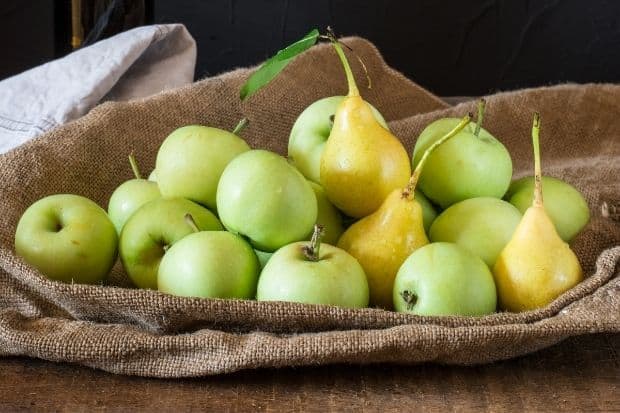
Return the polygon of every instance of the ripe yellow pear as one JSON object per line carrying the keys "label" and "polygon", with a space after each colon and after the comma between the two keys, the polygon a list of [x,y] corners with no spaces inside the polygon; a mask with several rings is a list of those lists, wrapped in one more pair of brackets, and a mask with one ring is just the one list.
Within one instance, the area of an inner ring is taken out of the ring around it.
{"label": "ripe yellow pear", "polygon": [[563,293],[582,281],[583,275],[578,259],[567,243],[562,240],[545,210],[543,200],[539,147],[539,138],[540,118],[536,112],[532,132],[535,163],[535,182],[533,203],[525,212],[511,239],[500,254],[493,268],[493,272],[497,287],[500,307],[505,310],[516,312],[531,310],[546,306]]}
{"label": "ripe yellow pear", "polygon": [[435,148],[450,138],[458,134],[472,119],[468,115],[455,128],[427,149],[405,188],[392,190],[377,211],[360,220],[347,229],[338,242],[338,246],[348,252],[358,260],[365,272],[368,279],[371,305],[389,309],[393,308],[393,288],[394,280],[399,269],[408,256],[419,248],[429,243],[423,224],[422,206],[415,198],[415,189],[420,174],[428,156]]}
{"label": "ripe yellow pear", "polygon": [[405,186],[411,174],[411,169],[408,154],[401,142],[377,121],[369,104],[361,97],[349,65],[340,44],[333,38],[332,43],[344,67],[349,89],[348,94],[338,107],[334,117],[334,123],[321,158],[320,167],[320,181],[330,201],[347,215],[358,218],[366,216],[377,210],[385,198],[394,190]]}

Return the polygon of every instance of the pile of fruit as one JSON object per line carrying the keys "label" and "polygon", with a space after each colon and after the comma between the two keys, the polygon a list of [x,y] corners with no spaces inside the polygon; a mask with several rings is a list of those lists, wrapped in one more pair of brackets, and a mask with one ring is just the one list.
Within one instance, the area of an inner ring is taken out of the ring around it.
{"label": "pile of fruit", "polygon": [[128,276],[135,286],[182,296],[286,301],[360,308],[370,306],[425,315],[485,315],[497,310],[522,311],[543,307],[583,279],[580,263],[567,244],[590,220],[587,203],[576,189],[561,180],[541,175],[539,150],[539,116],[535,115],[532,133],[535,174],[512,182],[512,161],[505,146],[482,127],[485,104],[481,100],[475,124],[471,117],[438,119],[426,127],[418,138],[411,158],[399,139],[393,135],[379,112],[361,97],[340,42],[329,37],[346,73],[349,95],[327,97],[312,104],[300,114],[290,133],[288,159],[267,150],[251,149],[239,135],[246,123],[242,121],[233,132],[199,125],[184,126],[169,134],[158,151],[155,169],[148,180],[142,178],[132,155],[129,160],[136,178],[122,184],[111,194],[107,212],[83,196],[64,194],[48,196],[30,206],[19,221],[15,237],[16,252],[47,277],[65,282],[101,283],[119,257]]}

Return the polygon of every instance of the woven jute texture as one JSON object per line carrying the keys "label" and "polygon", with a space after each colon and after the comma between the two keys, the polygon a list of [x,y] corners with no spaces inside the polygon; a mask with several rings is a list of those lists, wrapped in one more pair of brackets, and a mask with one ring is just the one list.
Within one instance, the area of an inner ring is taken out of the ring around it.
{"label": "woven jute texture", "polygon": [[[356,310],[286,303],[180,298],[153,291],[130,288],[121,267],[117,264],[107,286],[71,285],[50,281],[15,256],[13,245],[16,222],[33,201],[53,193],[76,193],[92,199],[105,207],[114,188],[131,176],[126,156],[134,151],[146,172],[152,168],[158,146],[171,131],[186,124],[202,124],[230,129],[244,116],[251,121],[243,135],[253,148],[267,148],[285,155],[289,130],[298,114],[310,103],[325,96],[345,94],[346,81],[336,56],[329,45],[318,45],[298,58],[270,85],[242,104],[237,91],[252,69],[241,69],[136,102],[102,104],[83,118],[56,129],[0,157],[0,355],[22,355],[81,364],[122,374],[162,377],[177,377],[216,374],[251,368],[346,363],[396,362],[400,363],[433,362],[464,365],[489,362],[525,354],[579,334],[620,331],[620,222],[601,214],[600,205],[606,201],[612,210],[620,204],[620,85],[565,85],[489,95],[484,126],[505,143],[512,155],[516,177],[532,173],[530,133],[533,110],[542,112],[541,148],[544,174],[560,177],[580,189],[590,204],[592,219],[573,244],[588,278],[544,309],[519,314],[501,313],[479,318],[457,317],[422,317],[372,309]],[[383,113],[391,128],[410,150],[423,127],[436,118],[462,115],[475,109],[475,102],[450,107],[387,66],[374,46],[361,38],[349,38],[344,40],[365,61],[373,88],[362,88],[363,96]],[[360,85],[364,85],[365,77],[355,58],[350,56]]]}

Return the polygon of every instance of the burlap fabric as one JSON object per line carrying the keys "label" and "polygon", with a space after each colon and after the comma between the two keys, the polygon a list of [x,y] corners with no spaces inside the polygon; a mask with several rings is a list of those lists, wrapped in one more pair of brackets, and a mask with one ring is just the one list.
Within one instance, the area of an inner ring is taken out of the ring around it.
{"label": "burlap fabric", "polygon": [[[481,318],[427,318],[372,309],[354,310],[296,304],[181,298],[155,292],[128,288],[121,267],[116,265],[109,286],[70,285],[49,281],[16,257],[13,250],[14,230],[19,217],[33,201],[53,193],[81,193],[105,206],[113,189],[131,176],[126,156],[134,150],[146,171],[152,166],[158,146],[171,131],[180,126],[197,123],[231,129],[242,116],[252,122],[242,134],[254,148],[267,148],[285,154],[289,129],[301,110],[320,97],[345,93],[345,79],[340,65],[331,47],[323,44],[300,56],[274,83],[243,104],[238,99],[238,90],[250,70],[241,69],[144,100],[103,104],[81,119],[54,130],[0,158],[0,355],[21,355],[82,364],[117,373],[161,377],[194,376],[229,372],[249,368],[326,364],[388,362],[411,363],[429,361],[452,364],[484,363],[528,353],[578,334],[620,331],[620,274],[617,267],[620,256],[620,223],[600,213],[602,200],[614,207],[620,200],[620,85],[568,85],[489,95],[485,126],[504,142],[512,154],[516,177],[532,173],[530,134],[532,111],[539,110],[542,115],[542,152],[544,173],[565,179],[585,193],[593,216],[585,231],[572,243],[589,278],[544,309],[520,314],[501,313]],[[474,102],[451,107],[386,66],[376,49],[363,39],[353,38],[345,40],[364,60],[373,83],[370,90],[362,89],[365,98],[381,110],[393,131],[411,150],[417,135],[431,120],[446,116],[461,116],[474,108]],[[360,87],[365,77],[354,62]]]}

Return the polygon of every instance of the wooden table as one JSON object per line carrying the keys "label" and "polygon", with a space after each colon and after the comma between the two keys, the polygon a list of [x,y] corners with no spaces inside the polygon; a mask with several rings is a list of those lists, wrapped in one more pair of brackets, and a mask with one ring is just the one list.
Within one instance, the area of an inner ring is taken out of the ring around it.
{"label": "wooden table", "polygon": [[235,374],[195,379],[169,380],[119,376],[82,367],[23,358],[0,358],[0,411],[28,410],[83,411],[101,410],[164,411],[208,410],[219,411],[383,411],[470,411],[474,410],[509,411],[620,411],[620,334],[610,335],[599,334],[572,338],[560,344],[528,356],[489,365],[469,367],[453,367],[428,364],[415,366],[386,365],[360,366],[345,365],[274,370],[243,371]]}

